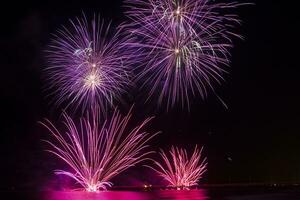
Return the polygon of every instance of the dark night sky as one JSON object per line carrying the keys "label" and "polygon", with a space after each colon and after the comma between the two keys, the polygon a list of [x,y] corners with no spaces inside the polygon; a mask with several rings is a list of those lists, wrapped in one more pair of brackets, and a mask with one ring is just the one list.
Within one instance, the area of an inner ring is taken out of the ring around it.
{"label": "dark night sky", "polygon": [[[237,11],[244,22],[240,28],[240,33],[246,37],[244,41],[235,40],[235,47],[232,51],[232,62],[230,72],[226,77],[226,82],[216,90],[229,107],[226,110],[213,94],[205,101],[198,99],[194,100],[190,113],[177,109],[167,113],[155,110],[153,105],[145,105],[137,99],[131,100],[129,104],[135,102],[135,109],[136,119],[140,120],[146,116],[155,114],[157,116],[150,129],[152,132],[162,130],[162,134],[153,141],[153,149],[167,148],[172,144],[177,144],[191,149],[196,144],[205,145],[205,153],[209,161],[209,172],[204,179],[210,183],[247,182],[300,182],[300,96],[298,87],[300,83],[298,75],[300,71],[296,55],[299,32],[296,28],[296,17],[294,13],[287,10],[291,5],[286,6],[271,0],[260,0],[253,6],[239,8]],[[121,0],[99,1],[60,1],[54,0],[47,2],[34,2],[30,1],[25,5],[17,5],[13,1],[2,7],[0,40],[1,50],[1,121],[0,132],[1,166],[1,179],[0,189],[6,190],[31,188],[36,189],[45,181],[54,176],[51,171],[60,165],[56,159],[43,152],[44,146],[41,141],[48,134],[36,123],[45,117],[56,120],[61,110],[51,106],[43,89],[42,69],[44,65],[43,50],[49,42],[52,33],[69,19],[79,15],[83,11],[89,15],[99,12],[107,20],[112,19],[115,25],[125,20]]]}

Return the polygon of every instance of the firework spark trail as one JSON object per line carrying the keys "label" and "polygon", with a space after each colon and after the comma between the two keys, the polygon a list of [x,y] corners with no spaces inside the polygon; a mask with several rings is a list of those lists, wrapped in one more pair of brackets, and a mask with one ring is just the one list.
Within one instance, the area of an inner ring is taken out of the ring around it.
{"label": "firework spark trail", "polygon": [[50,146],[49,151],[61,159],[71,168],[70,171],[56,170],[56,174],[63,174],[69,176],[82,186],[87,191],[94,192],[100,190],[105,190],[113,184],[109,181],[117,175],[132,166],[146,159],[146,156],[151,152],[146,150],[148,146],[147,142],[157,134],[152,134],[142,131],[152,118],[148,118],[139,125],[129,131],[127,125],[131,118],[131,110],[126,116],[122,116],[116,109],[111,120],[107,120],[100,126],[98,112],[94,112],[88,117],[80,119],[80,123],[77,127],[76,124],[67,114],[63,113],[64,123],[66,130],[63,134],[47,119],[43,124],[52,134],[54,141],[46,141]]}
{"label": "firework spark trail", "polygon": [[161,150],[160,154],[163,160],[163,164],[157,161],[154,161],[155,167],[148,166],[154,170],[170,184],[168,185],[178,189],[181,188],[185,188],[197,185],[199,180],[206,171],[207,163],[205,157],[203,160],[201,156],[203,148],[200,149],[196,146],[193,153],[191,157],[189,157],[186,150],[180,148],[172,147],[168,154]]}
{"label": "firework spark trail", "polygon": [[235,2],[229,3],[217,3],[205,0],[126,0],[127,14],[131,21],[127,27],[136,40],[126,45],[139,50],[140,57],[134,58],[140,63],[140,71],[137,80],[142,80],[145,86],[150,85],[150,90],[148,99],[154,96],[159,90],[158,104],[166,102],[167,107],[171,107],[180,102],[183,108],[185,105],[189,108],[190,96],[196,96],[198,93],[204,99],[208,94],[208,90],[214,91],[214,83],[221,84],[223,78],[223,74],[227,71],[224,67],[229,65],[229,59],[230,55],[229,50],[232,46],[231,36],[242,37],[235,33],[233,28],[241,22],[236,15],[226,13],[230,10],[244,4]]}
{"label": "firework spark trail", "polygon": [[84,110],[94,107],[95,105],[99,105],[104,113],[108,106],[112,106],[115,100],[121,102],[121,94],[125,92],[126,88],[129,84],[129,79],[130,71],[128,67],[131,63],[127,55],[130,50],[125,48],[124,44],[130,41],[129,37],[125,35],[121,27],[118,27],[114,34],[110,24],[106,24],[98,17],[95,16],[90,24],[84,14],[83,17],[75,20],[70,20],[70,27],[64,27],[56,33],[47,51],[47,55],[49,66],[45,69],[48,80],[48,85],[56,98],[56,105],[60,105],[68,101],[67,107],[74,104],[76,108],[80,107]]}

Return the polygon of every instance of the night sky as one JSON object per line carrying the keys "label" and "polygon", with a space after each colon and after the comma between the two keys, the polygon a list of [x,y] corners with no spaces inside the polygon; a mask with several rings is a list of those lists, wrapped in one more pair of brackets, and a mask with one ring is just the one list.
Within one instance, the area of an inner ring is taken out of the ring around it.
{"label": "night sky", "polygon": [[[297,43],[299,39],[295,13],[287,10],[291,5],[283,5],[271,0],[252,1],[255,5],[242,7],[236,10],[243,22],[238,31],[245,37],[244,41],[236,39],[232,51],[232,63],[224,83],[216,89],[218,95],[227,103],[227,110],[212,93],[204,102],[199,97],[193,100],[190,113],[178,107],[166,113],[163,109],[156,109],[155,101],[145,105],[139,91],[134,90],[126,97],[128,105],[135,103],[134,111],[135,115],[134,121],[138,122],[147,116],[157,116],[147,130],[152,132],[163,131],[151,142],[154,150],[169,148],[172,144],[181,146],[192,150],[195,144],[204,145],[204,153],[208,158],[209,166],[203,182],[210,183],[233,183],[242,182],[269,183],[284,182],[291,183],[300,182],[300,117],[299,70]],[[91,16],[95,13],[100,13],[103,18],[117,25],[125,20],[121,0],[99,1],[61,1],[53,0],[48,2],[30,1],[23,6],[11,1],[6,5],[2,5],[0,39],[1,55],[1,122],[0,131],[1,179],[0,190],[43,189],[46,182],[55,178],[52,170],[61,167],[62,163],[52,156],[44,152],[45,146],[41,140],[49,137],[48,132],[37,123],[45,117],[57,122],[62,109],[49,104],[50,99],[46,98],[45,83],[42,71],[45,65],[44,51],[53,33],[70,19],[81,15],[82,11]],[[125,112],[129,106],[119,106]]]}

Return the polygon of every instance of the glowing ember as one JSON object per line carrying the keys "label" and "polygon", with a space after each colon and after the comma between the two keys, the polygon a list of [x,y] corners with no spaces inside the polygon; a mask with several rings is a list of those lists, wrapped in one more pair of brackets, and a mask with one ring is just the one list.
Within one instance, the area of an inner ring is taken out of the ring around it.
{"label": "glowing ember", "polygon": [[178,7],[176,11],[176,15],[180,15],[181,11],[180,13],[180,7]]}
{"label": "glowing ember", "polygon": [[89,89],[92,89],[93,90],[100,86],[101,81],[97,73],[92,72],[92,73],[88,75],[86,79],[84,80],[85,82],[84,86]]}
{"label": "glowing ember", "polygon": [[148,158],[145,157],[152,152],[144,151],[148,146],[145,144],[156,135],[141,131],[152,118],[148,118],[139,125],[129,131],[127,125],[131,118],[131,111],[124,117],[120,115],[118,111],[115,111],[111,119],[106,121],[100,126],[98,112],[93,112],[91,115],[81,119],[78,125],[65,113],[63,115],[64,121],[67,131],[62,134],[48,119],[43,124],[51,133],[55,141],[45,141],[52,147],[48,151],[52,153],[64,161],[70,167],[70,171],[56,170],[55,173],[69,176],[82,186],[86,191],[93,192],[101,190],[105,190],[113,184],[109,181],[117,175],[132,166]]}

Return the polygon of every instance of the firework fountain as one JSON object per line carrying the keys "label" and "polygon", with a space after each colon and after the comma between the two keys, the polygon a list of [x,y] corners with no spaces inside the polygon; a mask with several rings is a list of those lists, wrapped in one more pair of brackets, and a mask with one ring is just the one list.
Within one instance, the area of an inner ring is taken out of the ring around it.
{"label": "firework fountain", "polygon": [[130,84],[129,77],[130,71],[128,67],[130,63],[127,55],[130,51],[125,49],[124,44],[130,41],[130,38],[123,34],[122,28],[118,27],[115,33],[113,32],[110,24],[106,24],[100,17],[95,17],[90,24],[84,14],[83,17],[75,20],[70,20],[70,27],[64,27],[56,33],[47,51],[47,56],[49,65],[46,69],[49,87],[56,97],[56,106],[68,102],[66,107],[71,105],[75,105],[74,107],[80,107],[84,110],[92,108],[99,105],[103,114],[106,110],[107,106],[113,106],[114,100],[121,101],[121,94],[125,92],[126,88]]}
{"label": "firework fountain", "polygon": [[190,97],[198,94],[204,99],[207,95],[209,90],[214,92],[214,84],[222,82],[224,74],[229,63],[230,54],[229,50],[232,46],[232,36],[241,37],[234,32],[234,27],[240,23],[238,16],[231,14],[227,14],[229,9],[242,5],[236,2],[230,3],[218,3],[206,0],[126,0],[127,14],[131,21],[128,30],[136,40],[128,45],[132,48],[138,49],[140,57],[136,60],[141,63],[139,69],[139,74],[136,80],[143,80],[143,86],[150,86],[149,98],[158,95],[158,104],[165,102],[167,104],[167,108],[178,103],[189,108],[190,104]]}
{"label": "firework fountain", "polygon": [[131,116],[131,111],[124,117],[116,110],[110,120],[106,120],[100,125],[98,112],[93,112],[91,115],[81,119],[78,126],[67,114],[63,113],[64,123],[66,127],[66,131],[62,132],[57,129],[49,120],[45,120],[42,124],[50,131],[54,141],[46,140],[50,147],[48,151],[55,155],[66,163],[70,167],[70,171],[58,170],[55,171],[56,174],[62,174],[70,177],[82,186],[86,191],[93,192],[100,190],[105,190],[113,184],[109,181],[117,175],[132,166],[146,159],[146,156],[151,152],[147,150],[147,142],[156,135],[145,132],[142,130],[152,118],[148,118],[134,128],[129,131],[127,126]]}
{"label": "firework fountain", "polygon": [[169,186],[179,189],[184,189],[188,188],[192,186],[196,186],[204,173],[206,172],[207,163],[206,158],[202,159],[201,155],[202,153],[203,147],[200,149],[196,146],[192,155],[189,158],[187,151],[184,149],[176,147],[172,147],[168,154],[161,150],[160,154],[163,160],[163,164],[157,161],[154,161],[155,167],[148,166],[157,172],[161,177],[169,183]]}

